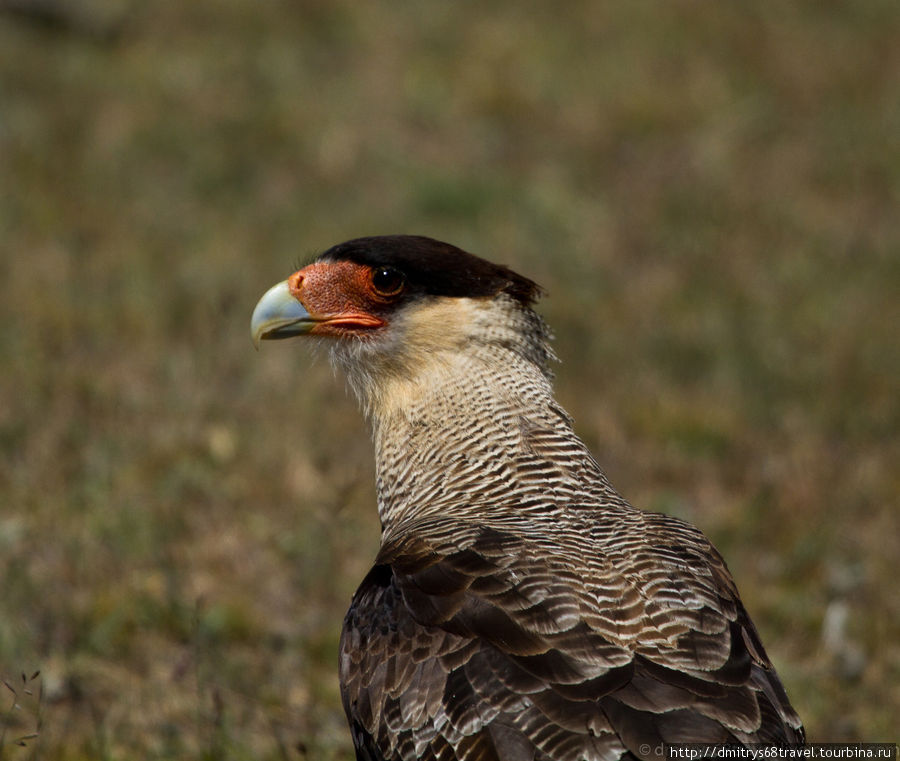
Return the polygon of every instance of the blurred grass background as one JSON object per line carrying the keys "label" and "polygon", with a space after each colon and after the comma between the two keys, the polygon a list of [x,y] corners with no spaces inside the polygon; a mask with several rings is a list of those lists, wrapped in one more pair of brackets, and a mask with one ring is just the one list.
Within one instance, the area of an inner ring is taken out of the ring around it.
{"label": "blurred grass background", "polygon": [[[2,758],[83,759],[351,759],[338,693],[335,649],[343,611],[378,547],[367,429],[341,385],[297,343],[251,348],[247,322],[258,296],[306,256],[352,236],[399,232],[427,234],[513,266],[546,285],[543,309],[557,333],[559,395],[617,487],[637,505],[678,514],[702,526],[725,555],[812,740],[896,740],[900,702],[900,443],[900,45],[900,6],[896,2],[668,3],[358,3],[347,0],[217,0],[40,4],[3,0],[0,10],[0,672],[16,693],[1,694]],[[23,749],[12,741],[37,730]]]}

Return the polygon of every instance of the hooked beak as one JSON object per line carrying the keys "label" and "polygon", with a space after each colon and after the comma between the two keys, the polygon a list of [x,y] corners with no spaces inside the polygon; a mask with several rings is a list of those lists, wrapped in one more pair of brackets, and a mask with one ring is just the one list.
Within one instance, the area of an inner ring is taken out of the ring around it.
{"label": "hooked beak", "polygon": [[308,333],[318,323],[311,316],[307,310],[291,293],[288,281],[282,281],[268,290],[257,303],[251,318],[251,337],[257,349],[261,340],[283,339]]}

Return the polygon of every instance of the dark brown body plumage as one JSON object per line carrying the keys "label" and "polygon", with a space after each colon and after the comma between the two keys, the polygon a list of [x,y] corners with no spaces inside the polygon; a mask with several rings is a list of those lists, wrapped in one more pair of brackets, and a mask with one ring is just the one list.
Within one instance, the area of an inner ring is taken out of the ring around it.
{"label": "dark brown body plumage", "polygon": [[[665,742],[797,742],[803,738],[792,709],[720,558],[696,529],[666,516],[634,514],[604,532],[590,519],[572,527],[582,539],[558,553],[547,539],[534,539],[517,527],[461,526],[450,521],[431,521],[384,545],[375,566],[358,590],[346,618],[341,643],[342,694],[361,758],[577,759],[651,756]],[[615,532],[626,547],[608,563],[575,560],[576,554],[592,547],[598,557]]]}

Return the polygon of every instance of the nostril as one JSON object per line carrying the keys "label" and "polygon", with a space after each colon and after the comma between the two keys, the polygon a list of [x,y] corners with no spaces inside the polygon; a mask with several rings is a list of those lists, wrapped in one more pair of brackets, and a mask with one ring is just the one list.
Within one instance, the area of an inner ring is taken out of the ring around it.
{"label": "nostril", "polygon": [[288,278],[288,284],[289,288],[292,293],[296,293],[301,286],[304,278],[302,271],[296,272]]}

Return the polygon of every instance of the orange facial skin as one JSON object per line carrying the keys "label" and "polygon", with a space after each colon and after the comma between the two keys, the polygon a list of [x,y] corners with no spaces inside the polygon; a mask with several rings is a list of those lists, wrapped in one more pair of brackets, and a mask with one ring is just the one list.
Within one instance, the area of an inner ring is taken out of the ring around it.
{"label": "orange facial skin", "polygon": [[296,272],[287,279],[291,294],[305,307],[317,324],[309,332],[315,335],[343,336],[368,332],[386,325],[387,308],[395,299],[381,296],[372,284],[372,271],[370,267],[346,261],[334,262],[325,261],[311,264]]}

